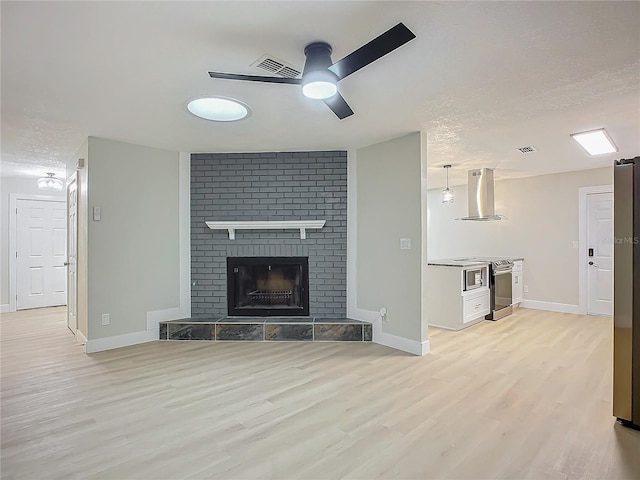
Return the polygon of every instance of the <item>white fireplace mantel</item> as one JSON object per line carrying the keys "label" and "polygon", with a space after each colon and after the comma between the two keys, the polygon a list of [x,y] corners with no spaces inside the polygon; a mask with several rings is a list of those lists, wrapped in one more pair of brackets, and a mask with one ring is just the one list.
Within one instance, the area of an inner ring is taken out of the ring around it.
{"label": "white fireplace mantel", "polygon": [[235,230],[258,230],[275,229],[300,230],[300,239],[306,239],[306,229],[321,229],[325,224],[327,220],[301,220],[299,221],[209,221],[205,222],[208,227],[213,230],[228,230],[229,240],[235,240]]}

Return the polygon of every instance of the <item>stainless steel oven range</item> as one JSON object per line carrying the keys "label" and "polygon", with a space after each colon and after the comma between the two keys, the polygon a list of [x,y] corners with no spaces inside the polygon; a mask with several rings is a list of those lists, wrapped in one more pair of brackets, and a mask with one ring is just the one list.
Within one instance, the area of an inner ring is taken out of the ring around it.
{"label": "stainless steel oven range", "polygon": [[492,311],[484,318],[494,321],[509,315],[513,312],[512,301],[512,278],[513,260],[502,259],[490,261],[489,266],[490,307]]}

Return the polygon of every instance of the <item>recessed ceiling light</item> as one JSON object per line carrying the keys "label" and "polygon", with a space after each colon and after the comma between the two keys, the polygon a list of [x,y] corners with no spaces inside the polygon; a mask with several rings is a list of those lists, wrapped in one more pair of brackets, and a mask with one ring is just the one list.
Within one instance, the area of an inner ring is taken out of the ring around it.
{"label": "recessed ceiling light", "polygon": [[201,118],[214,121],[227,122],[240,120],[245,118],[250,115],[250,110],[248,106],[234,99],[219,97],[206,97],[193,100],[188,103],[187,108],[192,114]]}
{"label": "recessed ceiling light", "polygon": [[571,135],[587,152],[591,156],[595,155],[618,152],[618,149],[609,136],[604,128],[590,131],[572,134]]}

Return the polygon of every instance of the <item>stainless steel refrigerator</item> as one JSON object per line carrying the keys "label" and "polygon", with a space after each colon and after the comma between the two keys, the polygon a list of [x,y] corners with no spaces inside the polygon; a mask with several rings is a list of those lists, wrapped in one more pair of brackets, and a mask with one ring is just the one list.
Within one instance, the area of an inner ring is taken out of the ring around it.
{"label": "stainless steel refrigerator", "polygon": [[627,426],[640,429],[640,240],[640,156],[636,158],[616,161],[614,167],[614,356],[613,389],[613,413],[620,423]]}

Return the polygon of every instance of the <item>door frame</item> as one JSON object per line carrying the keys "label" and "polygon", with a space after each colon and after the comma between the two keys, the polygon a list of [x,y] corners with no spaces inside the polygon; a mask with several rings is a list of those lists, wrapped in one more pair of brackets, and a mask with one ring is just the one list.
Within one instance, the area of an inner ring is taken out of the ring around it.
{"label": "door frame", "polygon": [[63,202],[66,206],[66,197],[42,195],[32,195],[26,194],[15,193],[10,194],[9,203],[10,210],[9,223],[9,312],[16,312],[17,280],[17,267],[16,263],[17,247],[17,202],[20,200],[33,200]]}
{"label": "door frame", "polygon": [[587,227],[588,223],[587,214],[587,199],[589,194],[608,193],[613,193],[614,189],[612,184],[604,185],[584,187],[579,188],[579,238],[578,245],[579,251],[578,255],[579,261],[579,302],[578,309],[580,314],[586,315],[588,307],[587,288]]}
{"label": "door frame", "polygon": [[[76,195],[76,201],[75,206],[76,212],[74,229],[75,237],[74,242],[76,251],[75,252],[75,264],[75,282],[71,283],[69,264],[67,267],[67,326],[77,338],[78,334],[77,321],[77,308],[78,304],[77,297],[78,290],[77,273],[78,233],[78,203],[79,193],[78,174],[76,170],[67,180],[65,186],[66,210],[66,224],[67,228],[66,235],[66,243],[67,263],[69,263],[69,222],[69,188],[75,181]],[[75,316],[75,329],[71,329],[69,325],[70,312],[69,303],[69,296],[70,286],[72,286],[75,290],[73,297],[75,304],[74,308]]]}

